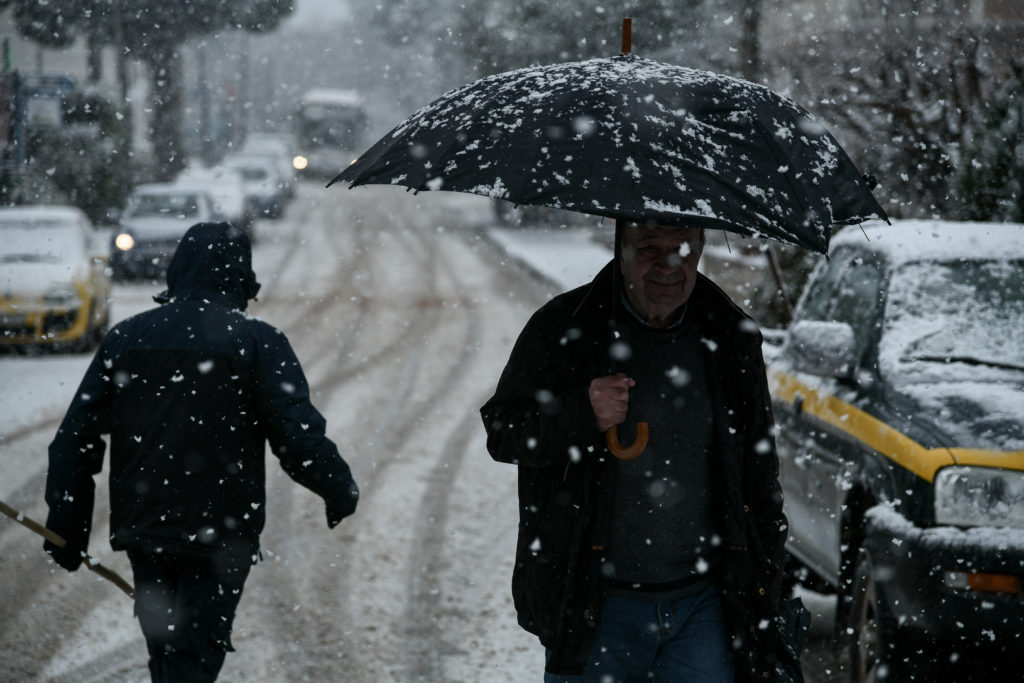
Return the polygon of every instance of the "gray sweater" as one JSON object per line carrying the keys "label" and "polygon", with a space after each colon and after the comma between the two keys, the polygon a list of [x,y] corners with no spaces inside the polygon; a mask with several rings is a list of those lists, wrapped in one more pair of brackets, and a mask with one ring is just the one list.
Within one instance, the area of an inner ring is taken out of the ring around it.
{"label": "gray sweater", "polygon": [[685,317],[679,325],[668,330],[656,330],[633,320],[626,337],[632,354],[619,368],[637,382],[630,392],[629,410],[625,423],[619,426],[619,437],[623,444],[633,443],[636,422],[649,422],[650,437],[646,450],[633,461],[618,461],[612,526],[608,549],[613,581],[643,584],[663,584],[707,577],[714,561],[712,539],[715,529],[710,514],[710,473],[708,460],[712,439],[712,418],[700,334],[693,322]]}

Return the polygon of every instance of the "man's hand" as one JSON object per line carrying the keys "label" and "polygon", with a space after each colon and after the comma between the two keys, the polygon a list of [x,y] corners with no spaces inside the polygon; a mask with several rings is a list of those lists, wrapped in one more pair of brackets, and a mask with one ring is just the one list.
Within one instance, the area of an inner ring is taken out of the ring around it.
{"label": "man's hand", "polygon": [[70,572],[77,570],[81,565],[86,555],[85,550],[67,545],[59,547],[48,540],[44,542],[44,551],[48,553],[58,565]]}
{"label": "man's hand", "polygon": [[330,501],[326,506],[326,513],[328,526],[332,529],[338,525],[345,517],[349,516],[355,512],[357,506],[359,495],[359,489],[353,480],[350,484],[347,498],[331,503]]}
{"label": "man's hand", "polygon": [[604,432],[613,426],[622,423],[625,419],[628,407],[628,390],[635,385],[635,381],[622,373],[596,378],[589,384],[589,396],[599,431]]}

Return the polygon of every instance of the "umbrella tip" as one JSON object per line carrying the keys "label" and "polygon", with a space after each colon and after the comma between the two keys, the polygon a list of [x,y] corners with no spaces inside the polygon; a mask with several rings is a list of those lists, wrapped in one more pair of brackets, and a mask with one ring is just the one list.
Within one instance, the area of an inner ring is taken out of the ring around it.
{"label": "umbrella tip", "polygon": [[622,54],[625,55],[630,54],[631,50],[631,18],[627,17],[623,19],[622,28]]}

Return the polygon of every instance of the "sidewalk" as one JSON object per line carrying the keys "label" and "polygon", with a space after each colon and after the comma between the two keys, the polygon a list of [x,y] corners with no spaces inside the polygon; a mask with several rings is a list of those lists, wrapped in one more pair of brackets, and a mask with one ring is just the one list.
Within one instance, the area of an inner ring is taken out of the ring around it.
{"label": "sidewalk", "polygon": [[592,230],[573,228],[521,228],[511,229],[494,227],[487,230],[487,235],[510,256],[535,273],[565,291],[589,283],[598,272],[613,256],[612,250],[594,241]]}
{"label": "sidewalk", "polygon": [[[613,256],[612,249],[596,240],[594,231],[580,228],[519,228],[513,229],[493,227],[487,230],[487,235],[508,254],[541,277],[566,290],[588,283]],[[760,285],[766,262],[762,256],[733,251],[726,245],[708,243],[704,251],[699,268],[700,272],[708,276],[727,291],[741,307],[747,308],[750,287]]]}

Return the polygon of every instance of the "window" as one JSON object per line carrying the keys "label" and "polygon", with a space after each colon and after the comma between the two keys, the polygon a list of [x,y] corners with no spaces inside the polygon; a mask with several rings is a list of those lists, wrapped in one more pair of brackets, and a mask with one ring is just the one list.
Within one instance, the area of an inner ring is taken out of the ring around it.
{"label": "window", "polygon": [[860,258],[854,258],[845,271],[835,293],[830,319],[834,321],[847,323],[853,328],[857,358],[861,358],[867,347],[877,318],[876,313],[878,305],[881,274],[875,265]]}

